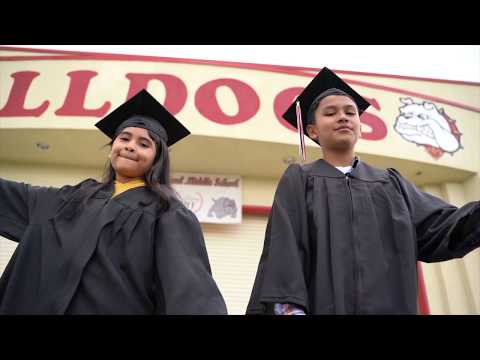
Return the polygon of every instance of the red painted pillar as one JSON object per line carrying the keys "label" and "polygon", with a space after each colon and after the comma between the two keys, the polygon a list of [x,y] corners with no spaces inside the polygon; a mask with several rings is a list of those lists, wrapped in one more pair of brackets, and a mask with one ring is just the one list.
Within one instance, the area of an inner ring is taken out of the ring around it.
{"label": "red painted pillar", "polygon": [[428,300],[423,273],[422,267],[420,262],[417,262],[418,290],[418,299],[419,313],[422,315],[430,315],[430,311],[429,307]]}

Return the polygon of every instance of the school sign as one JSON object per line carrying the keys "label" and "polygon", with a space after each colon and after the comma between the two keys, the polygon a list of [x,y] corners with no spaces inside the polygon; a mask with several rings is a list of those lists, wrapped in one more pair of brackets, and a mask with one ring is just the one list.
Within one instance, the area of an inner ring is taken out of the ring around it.
{"label": "school sign", "polygon": [[[298,139],[294,130],[281,116],[318,70],[277,66],[118,55],[28,51],[0,46],[0,125],[2,129],[46,129],[57,128],[94,130],[94,123],[145,87],[196,135],[290,144],[296,144]],[[361,116],[362,136],[357,149],[360,153],[399,158],[460,169],[473,173],[479,171],[480,153],[477,141],[480,131],[480,85],[473,83],[412,79],[337,71],[337,73],[371,103],[371,107]],[[317,147],[311,142],[307,142],[310,147]]]}

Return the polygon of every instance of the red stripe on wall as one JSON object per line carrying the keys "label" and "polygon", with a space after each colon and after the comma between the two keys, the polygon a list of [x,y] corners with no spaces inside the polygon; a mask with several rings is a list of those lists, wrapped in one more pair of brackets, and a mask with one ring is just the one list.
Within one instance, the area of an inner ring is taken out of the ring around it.
{"label": "red stripe on wall", "polygon": [[417,262],[417,267],[418,289],[418,298],[420,314],[425,315],[430,315],[430,311],[427,294],[424,279],[422,267],[420,262]]}

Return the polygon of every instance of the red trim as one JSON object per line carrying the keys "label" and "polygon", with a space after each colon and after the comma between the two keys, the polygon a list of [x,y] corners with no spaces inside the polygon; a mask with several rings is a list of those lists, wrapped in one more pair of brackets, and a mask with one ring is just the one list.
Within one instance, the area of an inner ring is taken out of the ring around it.
{"label": "red trim", "polygon": [[[71,54],[59,56],[47,55],[19,56],[0,56],[0,61],[20,61],[43,60],[104,60],[127,61],[134,61],[139,60],[147,62],[168,62],[199,65],[213,65],[227,67],[233,67],[245,69],[250,69],[304,76],[313,77],[312,74],[302,72],[289,66],[257,64],[251,63],[243,63],[212,60],[205,60],[178,58],[162,57],[148,56],[130,55],[90,53],[84,53],[79,55]],[[1,45],[0,50],[2,50]]]}
{"label": "red trim", "polygon": [[417,267],[418,289],[418,297],[420,314],[425,315],[430,315],[430,310],[429,306],[427,293],[425,284],[424,279],[422,267],[420,262],[417,262]]}
{"label": "red trim", "polygon": [[[425,77],[415,77],[411,76],[390,74],[376,73],[364,72],[356,71],[340,70],[330,69],[335,72],[347,75],[355,75],[370,76],[390,78],[409,80],[414,80],[434,82],[447,83],[462,85],[466,85],[479,86],[480,82],[465,81],[457,80],[441,79],[437,79]],[[298,70],[306,71],[319,72],[322,68],[297,67],[289,67]]]}
{"label": "red trim", "polygon": [[87,56],[72,55],[68,54],[69,55],[42,55],[20,56],[0,56],[0,61],[21,61],[42,60],[82,60],[89,59],[89,57]]}
{"label": "red trim", "polygon": [[266,206],[248,205],[244,205],[243,204],[242,209],[243,214],[248,215],[253,215],[268,216],[271,210],[271,206]]}
{"label": "red trim", "polygon": [[480,113],[480,108],[448,100],[433,96],[425,95],[415,92],[400,89],[382,85],[378,85],[367,83],[362,81],[354,80],[350,80],[344,79],[346,82],[366,87],[392,92],[418,97],[428,100],[445,104],[464,109]]}
{"label": "red trim", "polygon": [[[430,315],[430,311],[423,273],[421,263],[417,261],[417,268],[418,290],[418,297],[419,311],[421,315]],[[271,210],[271,206],[246,205],[242,205],[242,210],[244,215],[253,215],[268,216]]]}
{"label": "red trim", "polygon": [[[205,64],[237,67],[246,68],[251,68],[276,71],[280,69],[287,71],[302,71],[302,70],[319,72],[322,68],[298,67],[283,65],[276,65],[223,61],[176,58],[152,56],[102,53],[59,50],[37,49],[31,48],[0,46],[0,50],[5,50],[31,52],[57,54],[79,55],[84,56],[90,59],[119,60],[132,60],[155,61],[177,62],[197,64]],[[345,74],[358,75],[382,77],[411,80],[415,80],[468,85],[479,86],[480,82],[461,81],[457,80],[437,79],[399,75],[340,70],[331,69],[336,72]],[[10,57],[0,57],[0,60],[22,60],[20,56],[12,56]],[[29,58],[29,60],[38,59],[38,57]],[[61,58],[57,56],[56,59]]]}
{"label": "red trim", "polygon": [[58,54],[83,54],[86,52],[80,52],[65,50],[57,50],[41,49],[21,47],[7,46],[0,46],[0,50],[18,51],[31,52],[43,53]]}

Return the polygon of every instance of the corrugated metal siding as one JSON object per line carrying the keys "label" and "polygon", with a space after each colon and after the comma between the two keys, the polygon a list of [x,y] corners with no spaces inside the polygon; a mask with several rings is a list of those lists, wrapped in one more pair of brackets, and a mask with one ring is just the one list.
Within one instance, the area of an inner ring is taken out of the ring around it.
{"label": "corrugated metal siding", "polygon": [[[422,263],[427,294],[431,314],[480,314],[480,248],[460,259],[455,259],[443,262],[435,263]],[[466,202],[461,190],[456,184],[442,184],[441,186],[431,185],[422,187],[422,190],[429,193],[457,206],[461,206]]]}
{"label": "corrugated metal siding", "polygon": [[246,308],[249,300],[255,277],[259,260],[263,247],[263,242],[267,221],[267,217],[244,215],[242,224],[236,225],[202,224],[204,235],[213,275],[225,300],[229,314],[245,314]]}
{"label": "corrugated metal siding", "polygon": [[17,243],[0,236],[0,277],[3,272],[17,246]]}

